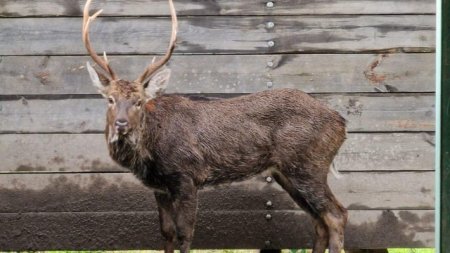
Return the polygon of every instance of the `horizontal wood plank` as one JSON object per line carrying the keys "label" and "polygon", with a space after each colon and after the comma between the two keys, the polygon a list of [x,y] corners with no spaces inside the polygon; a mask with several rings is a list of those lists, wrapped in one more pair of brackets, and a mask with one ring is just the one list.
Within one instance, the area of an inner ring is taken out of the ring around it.
{"label": "horizontal wood plank", "polygon": [[[341,113],[348,121],[348,130],[373,132],[380,131],[434,131],[434,94],[404,94],[396,96],[346,95],[334,95],[317,95],[318,99],[323,101]],[[59,132],[76,133],[98,131],[103,131],[105,126],[106,101],[102,99],[70,99],[52,100],[30,99],[21,98],[17,100],[8,100],[0,101],[0,132],[7,133],[27,133],[44,132],[48,133]]]}
{"label": "horizontal wood plank", "polygon": [[[277,1],[273,8],[268,8],[265,1],[255,0],[240,1],[236,0],[229,1],[223,0],[217,0],[215,1],[179,1],[175,2],[178,15],[288,15],[311,14],[410,14],[422,13],[433,14],[435,11],[435,2],[431,0],[422,0],[402,1],[386,0],[382,1],[368,0],[345,0],[333,2],[325,1],[311,1],[291,0]],[[13,17],[36,16],[81,16],[84,1],[58,0],[58,1],[42,0],[38,1],[16,0],[2,0],[0,7],[0,16]],[[111,0],[109,1],[98,1],[93,3],[93,9],[102,8],[106,11],[101,15],[108,15],[117,16],[119,15],[130,16],[157,15],[155,16],[169,15],[167,4],[165,1],[150,0],[149,1],[137,0],[128,1],[122,0]]]}
{"label": "horizontal wood plank", "polygon": [[[167,93],[252,93],[266,89],[269,81],[274,88],[297,88],[307,92],[434,92],[434,54],[385,54],[381,55],[367,54],[290,54],[286,55],[179,55],[172,57],[170,64],[172,73]],[[96,90],[91,84],[85,65],[91,58],[80,56],[5,56],[0,59],[0,73],[3,85],[0,85],[0,94],[7,95],[62,94],[97,94]],[[109,60],[122,79],[134,80],[151,60],[153,56],[112,56]]]}
{"label": "horizontal wood plank", "polygon": [[344,143],[334,161],[333,166],[339,171],[396,171],[407,170],[411,171],[418,170],[433,170],[434,166],[434,136],[427,133],[411,134],[396,133],[382,134],[375,133],[373,134],[348,134],[347,139]]}
{"label": "horizontal wood plank", "polygon": [[[7,251],[26,250],[79,250],[162,249],[162,238],[159,232],[158,218],[156,212],[107,213],[38,213],[16,214],[0,214],[0,248]],[[289,211],[271,212],[272,218],[269,222],[264,218],[267,212],[204,212],[200,211],[195,231],[193,248],[204,249],[226,249],[231,248],[246,249],[265,248],[265,241],[271,241],[270,248],[311,248],[313,240],[313,226],[309,217],[300,211]],[[434,247],[434,211],[420,211],[402,210],[396,211],[378,210],[376,211],[350,211],[348,224],[346,228],[345,243],[346,248],[399,248]]]}
{"label": "horizontal wood plank", "polygon": [[[51,212],[75,212],[142,211],[157,210],[151,189],[147,188],[130,173],[89,173],[84,174],[0,174],[1,183],[0,190],[0,213]],[[342,173],[341,179],[330,175],[328,179],[331,188],[339,200],[347,207],[352,210],[391,209],[434,209],[433,170],[423,172],[358,172]],[[206,188],[200,192],[199,208],[203,210],[267,210],[266,202],[270,200],[274,205],[268,209],[275,210],[292,210],[299,209],[286,192],[275,182],[267,183],[263,174],[242,182]]]}
{"label": "horizontal wood plank", "polygon": [[[272,29],[266,28],[266,22],[270,21],[265,17],[244,17],[231,19],[224,17],[181,17],[179,21],[179,31],[175,53],[217,54],[250,54],[298,52],[358,52],[382,50],[386,51],[400,49],[410,52],[433,52],[435,45],[435,17],[427,15],[385,15],[379,16],[369,15],[367,16],[341,16],[335,17],[325,16],[280,16],[269,19],[276,24]],[[36,19],[28,18],[26,19],[5,19],[0,22],[0,29],[3,35],[0,39],[0,55],[66,55],[87,54],[81,39],[81,18],[42,18]],[[100,19],[92,28],[92,41],[99,52],[105,51],[109,54],[135,54],[162,53],[166,49],[170,35],[170,24],[168,18],[150,18],[146,17],[132,18],[104,17]],[[268,46],[268,41],[273,41],[275,46]]]}
{"label": "horizontal wood plank", "polygon": [[[6,173],[57,172],[98,172],[127,171],[114,163],[109,156],[104,134],[2,134],[0,138],[0,161],[2,161],[0,172]],[[376,133],[364,134],[351,134],[347,138],[338,155],[335,159],[333,165],[338,171],[419,171],[434,170],[434,136],[426,133],[398,133],[380,134]]]}

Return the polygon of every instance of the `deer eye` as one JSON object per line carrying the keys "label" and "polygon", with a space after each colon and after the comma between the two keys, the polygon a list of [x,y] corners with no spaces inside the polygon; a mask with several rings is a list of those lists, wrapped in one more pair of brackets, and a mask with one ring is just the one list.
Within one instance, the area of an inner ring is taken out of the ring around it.
{"label": "deer eye", "polygon": [[114,99],[111,97],[108,98],[108,103],[111,105],[115,104],[114,103]]}
{"label": "deer eye", "polygon": [[136,107],[141,107],[142,103],[142,100],[138,100],[135,104]]}

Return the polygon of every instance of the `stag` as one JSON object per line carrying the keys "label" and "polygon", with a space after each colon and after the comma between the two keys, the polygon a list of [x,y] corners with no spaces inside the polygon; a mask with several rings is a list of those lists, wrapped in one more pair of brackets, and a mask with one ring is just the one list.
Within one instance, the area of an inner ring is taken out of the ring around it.
{"label": "stag", "polygon": [[87,62],[87,69],[93,84],[108,101],[105,134],[110,155],[115,162],[127,168],[147,186],[153,189],[158,207],[161,231],[165,241],[164,252],[173,252],[178,241],[181,253],[187,253],[191,246],[197,210],[197,191],[203,187],[248,179],[265,171],[270,173],[299,206],[313,217],[316,236],[312,252],[323,253],[328,247],[331,253],[338,253],[343,249],[344,229],[347,219],[347,211],[337,200],[327,184],[327,177],[332,161],[345,139],[345,120],[335,111],[303,92],[292,89],[271,90],[233,98],[214,100],[195,100],[186,96],[162,94],[168,83],[170,71],[165,65],[174,51],[177,31],[177,19],[173,1],[169,0],[172,25],[172,33],[167,53],[157,61],[153,60],[140,76],[134,81],[121,80],[111,67],[106,56],[98,56],[90,44],[89,27],[93,20],[100,14],[101,10],[90,16],[89,11],[90,0],[84,6],[82,35],[85,47],[99,69],[95,69]]}

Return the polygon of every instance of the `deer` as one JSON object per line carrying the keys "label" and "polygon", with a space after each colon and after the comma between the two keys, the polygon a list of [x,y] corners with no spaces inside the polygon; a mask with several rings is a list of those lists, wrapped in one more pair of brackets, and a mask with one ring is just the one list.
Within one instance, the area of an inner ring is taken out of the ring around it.
{"label": "deer", "polygon": [[161,230],[164,240],[164,253],[172,253],[177,246],[181,253],[189,252],[193,239],[197,213],[198,191],[204,187],[240,181],[268,172],[290,196],[296,204],[312,217],[315,234],[313,253],[323,253],[328,248],[330,253],[340,253],[344,246],[344,231],[348,215],[343,205],[336,199],[327,183],[327,177],[334,158],[346,138],[346,121],[339,113],[308,94],[296,89],[273,89],[235,97],[216,99],[194,99],[186,95],[164,94],[171,72],[166,65],[175,49],[178,25],[176,11],[172,0],[168,0],[172,25],[171,38],[166,53],[158,60],[153,59],[136,81],[121,80],[110,65],[105,52],[101,58],[90,44],[89,27],[102,10],[89,15],[91,0],[87,0],[83,12],[82,40],[90,56],[95,63],[94,67],[87,61],[87,69],[93,85],[107,101],[105,137],[110,156],[118,164],[128,169],[146,186],[152,188],[157,203]]}

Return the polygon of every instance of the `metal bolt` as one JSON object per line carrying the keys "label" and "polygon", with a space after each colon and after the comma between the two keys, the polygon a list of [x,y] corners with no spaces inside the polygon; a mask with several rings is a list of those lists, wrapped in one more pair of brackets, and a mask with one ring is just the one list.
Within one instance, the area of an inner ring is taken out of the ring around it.
{"label": "metal bolt", "polygon": [[268,67],[273,67],[274,66],[274,62],[272,61],[268,61],[267,64]]}
{"label": "metal bolt", "polygon": [[267,240],[266,242],[265,240],[265,246],[270,246],[271,245],[271,241]]}
{"label": "metal bolt", "polygon": [[271,220],[272,218],[271,214],[266,214],[265,218],[267,219],[265,220]]}
{"label": "metal bolt", "polygon": [[274,28],[275,24],[272,22],[267,22],[266,25],[267,28],[270,29]]}
{"label": "metal bolt", "polygon": [[266,3],[266,7],[270,8],[274,7],[274,2],[270,1]]}
{"label": "metal bolt", "polygon": [[271,178],[273,177],[268,176],[267,178],[266,176],[266,181],[267,183],[271,183],[273,179]]}
{"label": "metal bolt", "polygon": [[[272,88],[273,86],[273,82],[269,81],[267,83],[267,88]],[[267,179],[266,178],[266,180],[267,180]]]}
{"label": "metal bolt", "polygon": [[275,42],[273,41],[268,41],[267,43],[268,47],[274,47],[275,46]]}
{"label": "metal bolt", "polygon": [[273,204],[270,200],[266,202],[266,207],[272,207],[273,205]]}

